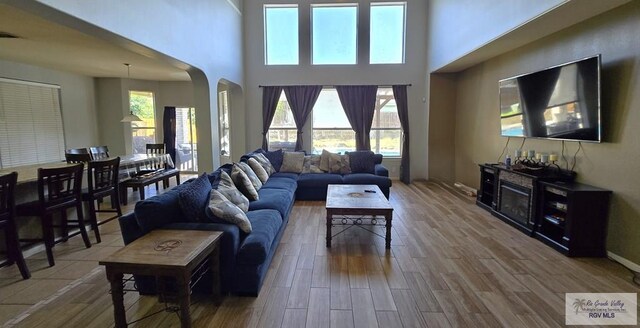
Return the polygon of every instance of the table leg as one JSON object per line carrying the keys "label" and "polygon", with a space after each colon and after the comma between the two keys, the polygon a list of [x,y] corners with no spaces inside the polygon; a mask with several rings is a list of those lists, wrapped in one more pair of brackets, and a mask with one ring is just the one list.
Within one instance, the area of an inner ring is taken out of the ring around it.
{"label": "table leg", "polygon": [[177,278],[180,310],[181,328],[191,328],[190,305],[190,272],[186,272],[181,276]]}
{"label": "table leg", "polygon": [[392,212],[389,213],[385,215],[386,227],[385,249],[390,249],[391,243],[391,237],[392,219]]}
{"label": "table leg", "polygon": [[220,290],[220,274],[219,253],[220,253],[219,249],[219,245],[214,248],[214,249],[211,255],[211,260],[212,282],[212,290],[214,298],[219,298],[221,293]]}
{"label": "table leg", "polygon": [[329,248],[331,247],[331,242],[332,236],[331,238],[332,228],[332,213],[331,215],[328,211],[327,213],[326,222],[326,247]]}
{"label": "table leg", "polygon": [[111,270],[107,269],[107,279],[110,281],[112,301],[114,310],[115,328],[127,328],[126,315],[125,310],[123,302],[123,287],[122,282],[123,274],[119,272],[111,272]]}

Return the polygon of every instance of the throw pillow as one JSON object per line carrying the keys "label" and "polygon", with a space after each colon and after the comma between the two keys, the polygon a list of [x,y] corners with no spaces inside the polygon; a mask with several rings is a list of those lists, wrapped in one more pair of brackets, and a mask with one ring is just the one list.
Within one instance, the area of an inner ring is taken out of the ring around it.
{"label": "throw pillow", "polygon": [[205,212],[206,205],[211,189],[211,184],[206,174],[202,174],[201,176],[189,183],[187,187],[179,189],[179,204],[185,219],[189,222],[193,222],[198,221],[205,216]]}
{"label": "throw pillow", "polygon": [[224,171],[220,172],[220,177],[218,185],[216,189],[228,199],[245,212],[247,212],[249,207],[249,201],[236,187],[233,181],[229,175]]}
{"label": "throw pillow", "polygon": [[280,172],[301,173],[303,168],[304,160],[304,152],[284,152],[283,159],[283,163],[280,169]]}
{"label": "throw pillow", "polygon": [[355,151],[353,152],[348,152],[347,154],[349,158],[351,173],[368,173],[375,174],[375,154],[371,151]]}
{"label": "throw pillow", "polygon": [[276,172],[279,172],[283,161],[283,151],[284,150],[280,149],[276,151],[268,151],[264,153],[264,155],[269,161],[273,167]]}
{"label": "throw pillow", "polygon": [[276,171],[270,162],[264,154],[260,153],[257,153],[251,156],[263,167],[263,168],[267,173],[269,176],[276,172]]}
{"label": "throw pillow", "polygon": [[319,168],[325,172],[328,172],[329,170],[329,158],[331,153],[323,149],[322,152],[320,160]]}
{"label": "throw pillow", "polygon": [[269,177],[269,175],[262,165],[254,158],[253,157],[248,159],[248,163],[251,168],[260,180],[262,183],[266,183]]}
{"label": "throw pillow", "polygon": [[325,173],[319,168],[320,162],[320,155],[306,155],[308,156],[304,156],[303,168],[302,173]]}
{"label": "throw pillow", "polygon": [[260,199],[257,191],[248,177],[244,172],[238,165],[234,165],[232,170],[231,177],[235,185],[250,201],[254,201]]}
{"label": "throw pillow", "polygon": [[330,154],[329,159],[329,173],[346,174],[352,173],[351,172],[348,155]]}
{"label": "throw pillow", "polygon": [[211,190],[211,195],[207,209],[210,211],[213,216],[236,225],[245,233],[251,233],[252,227],[250,222],[245,212],[228,199],[222,194],[216,190]]}
{"label": "throw pillow", "polygon": [[258,190],[262,187],[262,183],[261,181],[251,167],[245,162],[238,162],[240,163],[235,163],[234,166],[239,166],[242,170],[247,176],[256,190]]}

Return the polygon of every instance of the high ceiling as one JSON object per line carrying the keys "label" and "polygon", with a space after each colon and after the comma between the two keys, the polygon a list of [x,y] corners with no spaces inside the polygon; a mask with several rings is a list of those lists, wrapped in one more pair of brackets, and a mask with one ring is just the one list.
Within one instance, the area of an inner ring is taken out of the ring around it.
{"label": "high ceiling", "polygon": [[80,32],[7,5],[0,4],[0,32],[9,33],[19,38],[0,38],[0,59],[12,61],[95,77],[112,77],[127,78],[127,68],[123,63],[130,63],[130,78],[147,80],[164,81],[191,81],[187,72],[160,61],[140,55],[98,38],[84,34]]}

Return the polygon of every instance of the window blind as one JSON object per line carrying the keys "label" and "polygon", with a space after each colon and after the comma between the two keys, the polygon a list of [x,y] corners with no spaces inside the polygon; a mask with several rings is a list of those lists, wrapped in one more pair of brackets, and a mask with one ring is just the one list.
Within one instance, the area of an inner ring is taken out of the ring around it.
{"label": "window blind", "polygon": [[64,140],[64,132],[61,114],[60,95],[60,86],[0,78],[0,167],[4,168],[53,162],[64,160],[65,145]]}

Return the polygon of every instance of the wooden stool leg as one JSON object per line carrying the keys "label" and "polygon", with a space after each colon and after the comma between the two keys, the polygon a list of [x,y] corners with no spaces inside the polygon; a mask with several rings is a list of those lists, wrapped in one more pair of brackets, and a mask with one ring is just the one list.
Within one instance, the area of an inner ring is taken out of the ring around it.
{"label": "wooden stool leg", "polygon": [[13,259],[17,265],[22,275],[23,279],[29,279],[31,276],[30,272],[27,266],[22,253],[18,238],[17,229],[14,222],[10,220],[6,231],[6,235],[8,250],[9,259]]}
{"label": "wooden stool leg", "polygon": [[96,238],[96,242],[99,243],[101,242],[101,239],[97,222],[97,216],[96,212],[95,201],[93,200],[89,200],[89,213],[90,217],[89,218],[91,227],[94,232]]}
{"label": "wooden stool leg", "polygon": [[90,248],[91,244],[87,233],[85,224],[83,210],[81,201],[78,201],[78,204],[76,205],[77,219],[79,227],[80,233],[84,242],[86,248]]}
{"label": "wooden stool leg", "polygon": [[117,209],[117,214],[119,217],[123,215],[122,214],[120,199],[120,195],[118,191],[119,187],[115,187],[112,196],[113,201],[112,202],[112,207],[115,206],[116,211]]}

